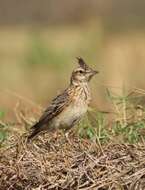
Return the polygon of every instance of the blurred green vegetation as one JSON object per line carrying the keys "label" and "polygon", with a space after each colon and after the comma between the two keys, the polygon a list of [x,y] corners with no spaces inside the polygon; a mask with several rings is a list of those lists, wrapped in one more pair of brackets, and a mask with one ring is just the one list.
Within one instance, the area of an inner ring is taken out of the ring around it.
{"label": "blurred green vegetation", "polygon": [[1,120],[4,119],[5,114],[4,111],[0,111],[0,146],[1,148],[2,143],[7,139],[8,131],[8,126],[3,122]]}
{"label": "blurred green vegetation", "polygon": [[[59,31],[58,32],[50,30],[46,30],[45,33],[39,31],[31,32],[28,38],[27,48],[26,52],[24,56],[24,61],[26,65],[30,68],[33,67],[33,68],[39,66],[39,67],[43,67],[47,66],[51,69],[59,69],[69,67],[67,63],[70,61],[70,57],[73,57],[73,62],[75,61],[75,57],[79,56],[83,56],[87,59],[90,60],[94,60],[97,56],[97,60],[99,60],[100,50],[101,52],[101,46],[103,38],[103,31],[101,31],[101,28],[94,27],[92,31],[92,29],[87,29],[85,25],[83,28],[78,28],[78,27],[70,29],[66,28],[66,32],[64,27]],[[70,43],[68,43],[67,39],[67,37]],[[51,33],[54,32],[54,34]],[[96,60],[95,63],[96,65]]]}
{"label": "blurred green vegetation", "polygon": [[30,35],[30,39],[28,43],[28,48],[27,53],[25,56],[25,61],[26,65],[30,68],[33,67],[43,67],[45,68],[47,66],[52,69],[59,69],[64,68],[65,62],[67,58],[67,56],[64,51],[65,50],[61,49],[59,51],[54,48],[53,47],[53,43],[51,47],[51,41],[50,43],[46,43],[45,39],[43,39],[39,33],[34,33]]}

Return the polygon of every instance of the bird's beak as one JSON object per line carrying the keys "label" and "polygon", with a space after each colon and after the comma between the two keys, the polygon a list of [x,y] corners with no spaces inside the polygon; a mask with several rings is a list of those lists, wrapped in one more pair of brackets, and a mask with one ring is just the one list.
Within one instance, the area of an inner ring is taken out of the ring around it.
{"label": "bird's beak", "polygon": [[93,76],[99,73],[99,71],[93,70],[92,69],[92,74]]}
{"label": "bird's beak", "polygon": [[87,73],[93,76],[99,73],[100,72],[92,69],[91,68],[88,72],[87,70]]}
{"label": "bird's beak", "polygon": [[88,81],[90,81],[93,76],[99,73],[98,71],[91,69],[88,73]]}

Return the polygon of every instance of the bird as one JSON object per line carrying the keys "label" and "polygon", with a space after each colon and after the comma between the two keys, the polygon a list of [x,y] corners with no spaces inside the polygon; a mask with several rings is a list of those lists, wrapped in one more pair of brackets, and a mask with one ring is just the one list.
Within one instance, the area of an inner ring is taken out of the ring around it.
{"label": "bird", "polygon": [[67,131],[77,124],[87,111],[91,100],[91,95],[89,85],[89,83],[93,76],[100,72],[93,69],[87,65],[83,58],[79,57],[77,57],[78,66],[74,69],[71,75],[70,82],[67,88],[61,93],[53,99],[51,103],[48,107],[43,113],[38,121],[31,127],[31,131],[28,137],[28,140],[32,139],[36,136],[43,131],[51,131],[59,129],[63,129]]}

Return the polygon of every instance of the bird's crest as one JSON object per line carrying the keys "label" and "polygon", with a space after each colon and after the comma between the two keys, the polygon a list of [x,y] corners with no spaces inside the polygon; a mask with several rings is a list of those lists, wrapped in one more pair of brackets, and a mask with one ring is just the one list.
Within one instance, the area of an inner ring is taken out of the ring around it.
{"label": "bird's crest", "polygon": [[76,57],[76,59],[78,60],[78,64],[81,65],[79,66],[85,69],[89,68],[88,67],[84,60],[80,57]]}

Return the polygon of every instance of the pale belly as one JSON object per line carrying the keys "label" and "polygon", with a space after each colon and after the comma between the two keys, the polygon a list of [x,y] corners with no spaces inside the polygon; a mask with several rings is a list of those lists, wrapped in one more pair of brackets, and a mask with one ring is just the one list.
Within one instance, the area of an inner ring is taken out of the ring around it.
{"label": "pale belly", "polygon": [[87,104],[82,104],[84,103],[77,105],[71,105],[64,110],[59,116],[54,119],[52,123],[53,125],[53,127],[58,128],[64,128],[62,127],[66,128],[69,127],[67,128],[71,127],[76,124],[77,120],[78,122],[82,116],[87,112],[88,106]]}

